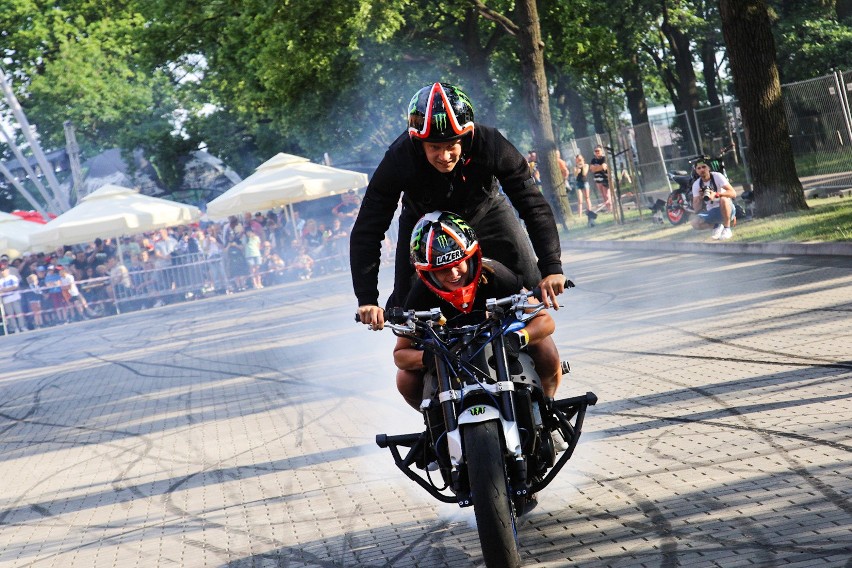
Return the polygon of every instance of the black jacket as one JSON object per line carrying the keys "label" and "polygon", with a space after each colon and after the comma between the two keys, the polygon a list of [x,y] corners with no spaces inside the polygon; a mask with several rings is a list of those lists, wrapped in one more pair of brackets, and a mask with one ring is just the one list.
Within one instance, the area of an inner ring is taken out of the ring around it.
{"label": "black jacket", "polygon": [[[392,143],[370,181],[350,236],[350,261],[354,292],[360,305],[378,305],[378,276],[381,253],[381,244],[402,196],[403,216],[418,218],[429,211],[440,210],[453,211],[475,225],[475,218],[487,210],[493,197],[501,187],[527,226],[532,244],[538,259],[538,266],[543,276],[562,273],[560,245],[553,212],[532,179],[527,160],[496,128],[476,124],[471,147],[466,150],[460,162],[450,174],[442,174],[428,163],[422,150],[404,133]],[[411,235],[401,233],[398,238],[407,242]]]}

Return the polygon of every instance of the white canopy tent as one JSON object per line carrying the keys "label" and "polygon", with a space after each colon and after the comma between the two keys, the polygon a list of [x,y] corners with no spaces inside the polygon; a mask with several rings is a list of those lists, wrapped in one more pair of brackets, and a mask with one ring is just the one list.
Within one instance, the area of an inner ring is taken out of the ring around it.
{"label": "white canopy tent", "polygon": [[85,197],[74,207],[42,226],[30,235],[31,246],[46,246],[55,247],[92,241],[99,237],[117,237],[196,222],[201,216],[201,211],[197,207],[141,194],[136,190],[114,185],[105,185]]}
{"label": "white canopy tent", "polygon": [[283,153],[279,153],[256,169],[253,174],[207,204],[207,215],[212,219],[223,219],[231,215],[261,211],[276,207],[291,206],[296,203],[344,193],[349,190],[365,187],[369,181],[366,174],[313,163],[305,158]]}
{"label": "white canopy tent", "polygon": [[30,240],[30,235],[45,225],[26,220],[16,215],[0,212],[0,253],[4,253],[8,254],[10,251],[19,253],[28,252],[36,252],[44,250],[50,247],[37,247],[33,250]]}

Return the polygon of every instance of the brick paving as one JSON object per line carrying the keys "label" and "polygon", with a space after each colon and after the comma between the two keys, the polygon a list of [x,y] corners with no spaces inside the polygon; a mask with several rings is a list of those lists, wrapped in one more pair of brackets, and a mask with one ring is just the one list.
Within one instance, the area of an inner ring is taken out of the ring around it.
{"label": "brick paving", "polygon": [[[351,322],[354,307],[346,276],[339,276],[173,306],[0,339],[0,567],[210,567],[479,566],[481,557],[472,511],[436,502],[394,468],[389,453],[374,446],[374,434],[414,432],[420,423],[394,392],[390,333],[371,333]],[[601,401],[590,410],[574,457],[519,526],[524,565],[557,567],[710,566],[852,567],[852,402],[852,258],[743,256],[576,250],[565,252],[567,273],[577,284],[557,314],[557,343],[573,369],[559,392],[566,397],[594,390]]]}

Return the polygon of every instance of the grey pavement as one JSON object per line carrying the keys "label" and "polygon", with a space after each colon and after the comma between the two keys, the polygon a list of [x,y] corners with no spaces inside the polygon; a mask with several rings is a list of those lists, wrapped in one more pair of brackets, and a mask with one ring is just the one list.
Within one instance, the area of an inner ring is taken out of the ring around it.
{"label": "grey pavement", "polygon": [[[471,510],[437,502],[393,468],[390,454],[374,446],[374,434],[418,431],[420,417],[404,405],[393,387],[390,332],[372,333],[352,322],[354,302],[346,275],[335,276],[0,338],[0,567],[210,567],[479,566],[481,555]],[[852,402],[852,258],[569,249],[564,254],[567,275],[577,283],[556,313],[556,341],[573,368],[558,394],[569,396],[593,390],[601,401],[589,410],[581,443],[569,464],[541,495],[540,505],[520,522],[520,538],[525,565],[554,567],[713,566],[852,566]]]}

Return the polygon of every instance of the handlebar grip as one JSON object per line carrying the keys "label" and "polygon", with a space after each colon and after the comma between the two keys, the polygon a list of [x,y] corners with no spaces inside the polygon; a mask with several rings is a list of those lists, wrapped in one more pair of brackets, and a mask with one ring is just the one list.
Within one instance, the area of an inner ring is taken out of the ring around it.
{"label": "handlebar grip", "polygon": [[[532,294],[537,300],[542,301],[541,292],[541,288],[537,286],[532,290]],[[566,290],[570,289],[575,287],[575,284],[570,280],[566,278],[563,285]]]}
{"label": "handlebar grip", "polygon": [[394,307],[386,311],[386,319],[392,323],[397,324],[403,324],[408,319],[408,315],[403,308],[399,307]]}

